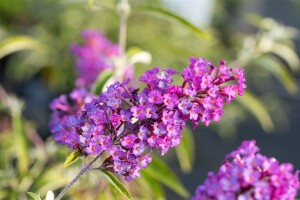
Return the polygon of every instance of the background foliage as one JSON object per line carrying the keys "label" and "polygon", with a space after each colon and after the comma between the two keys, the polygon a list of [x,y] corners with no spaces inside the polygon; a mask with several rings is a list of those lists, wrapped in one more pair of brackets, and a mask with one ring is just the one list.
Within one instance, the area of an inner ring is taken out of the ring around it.
{"label": "background foliage", "polygon": [[[221,122],[208,128],[202,126],[197,128],[193,135],[189,132],[179,148],[164,157],[175,172],[170,171],[166,164],[159,160],[143,173],[143,178],[125,186],[138,198],[163,199],[167,196],[174,198],[188,198],[188,191],[192,193],[197,185],[205,178],[208,169],[213,170],[218,166],[225,154],[224,149],[233,149],[234,143],[243,138],[269,139],[273,145],[279,143],[282,147],[288,147],[285,154],[279,155],[285,162],[289,160],[285,155],[298,150],[293,142],[290,146],[287,142],[300,137],[291,133],[294,127],[295,113],[299,107],[295,102],[299,102],[299,58],[296,52],[294,38],[300,35],[298,30],[281,24],[273,19],[246,12],[249,2],[235,0],[217,1],[210,26],[200,29],[163,6],[161,1],[131,0],[131,14],[128,20],[128,32],[127,49],[128,55],[136,49],[148,51],[153,56],[151,65],[137,64],[135,68],[137,77],[151,66],[173,67],[179,70],[186,65],[188,56],[204,57],[218,63],[220,59],[227,60],[229,65],[235,67],[245,67],[248,87],[246,95],[228,107]],[[49,189],[55,191],[65,185],[68,181],[79,170],[80,162],[77,162],[68,169],[62,168],[68,150],[54,143],[49,136],[48,126],[49,114],[48,105],[52,98],[62,93],[69,92],[73,87],[75,75],[73,68],[74,60],[69,51],[69,44],[80,41],[80,32],[87,28],[100,30],[116,43],[118,39],[119,16],[117,10],[117,1],[103,0],[88,1],[84,0],[66,0],[62,1],[50,0],[39,1],[35,0],[1,0],[0,8],[0,81],[5,89],[1,87],[0,122],[0,156],[4,159],[0,164],[0,199],[26,199],[26,191],[40,192],[43,197]],[[110,199],[119,194],[98,174],[84,177],[81,181],[69,194],[75,199]],[[240,136],[240,132],[249,133],[251,130],[260,133],[255,135],[248,134]],[[261,142],[265,151],[269,147],[267,142]],[[161,174],[169,174],[167,179],[159,176],[159,169]],[[143,188],[142,192],[135,189],[137,184]],[[216,149],[211,144],[223,145]],[[281,136],[277,133],[288,133],[288,136]],[[274,134],[271,136],[261,136],[265,133]],[[299,161],[294,165],[299,168]],[[196,154],[196,162],[194,166],[194,158]],[[207,159],[212,156],[216,159]],[[295,1],[295,7],[299,4]]]}

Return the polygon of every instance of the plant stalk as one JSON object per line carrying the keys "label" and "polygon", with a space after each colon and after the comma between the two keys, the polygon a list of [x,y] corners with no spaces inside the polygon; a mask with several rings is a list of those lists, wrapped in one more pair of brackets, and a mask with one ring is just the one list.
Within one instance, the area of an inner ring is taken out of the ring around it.
{"label": "plant stalk", "polygon": [[94,158],[91,162],[84,167],[70,183],[65,187],[55,199],[56,200],[61,200],[61,199],[67,192],[77,181],[83,174],[91,170],[91,168],[92,164],[96,162],[100,157],[103,153],[102,151],[101,153]]}
{"label": "plant stalk", "polygon": [[128,0],[120,0],[118,6],[120,17],[119,37],[119,55],[123,57],[125,53],[126,45],[127,27],[127,19],[129,15],[130,11],[130,6]]}

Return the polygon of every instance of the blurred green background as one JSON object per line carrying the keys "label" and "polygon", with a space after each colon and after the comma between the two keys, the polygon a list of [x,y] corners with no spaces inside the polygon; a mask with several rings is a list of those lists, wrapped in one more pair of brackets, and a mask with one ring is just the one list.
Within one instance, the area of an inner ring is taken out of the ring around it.
{"label": "blurred green background", "polygon": [[[130,0],[131,10],[128,22],[127,50],[139,48],[152,54],[152,61],[150,65],[137,64],[134,69],[137,76],[154,66],[175,68],[179,70],[187,65],[189,56],[202,57],[212,60],[215,64],[224,59],[232,67],[244,67],[246,71],[247,85],[247,93],[225,108],[225,114],[221,121],[208,127],[202,125],[193,131],[193,137],[190,133],[186,142],[191,148],[184,151],[191,152],[189,159],[182,154],[171,151],[163,158],[179,178],[182,185],[175,187],[157,177],[153,178],[153,172],[145,172],[142,179],[126,185],[137,199],[182,199],[186,196],[184,186],[191,195],[197,186],[205,179],[208,171],[217,170],[225,155],[234,149],[244,139],[256,139],[264,154],[276,157],[280,162],[292,162],[296,169],[300,169],[300,160],[297,154],[300,150],[299,141],[300,102],[299,87],[300,68],[299,61],[300,44],[299,35],[300,1],[265,0],[261,1],[241,0],[190,1],[168,0]],[[70,151],[53,142],[48,127],[50,113],[49,102],[62,93],[68,93],[74,86],[74,60],[69,48],[72,43],[81,43],[80,32],[85,29],[93,29],[101,31],[114,43],[118,43],[119,19],[116,0],[0,0],[0,7],[0,158],[0,199],[27,199],[26,191],[40,192],[42,196],[49,190],[56,191],[65,185],[79,170],[80,162],[67,169],[63,168],[64,159]],[[94,174],[84,177],[66,198],[75,199],[120,199],[113,189],[107,190],[110,186],[106,184],[102,177]],[[138,183],[142,191],[136,189]]]}

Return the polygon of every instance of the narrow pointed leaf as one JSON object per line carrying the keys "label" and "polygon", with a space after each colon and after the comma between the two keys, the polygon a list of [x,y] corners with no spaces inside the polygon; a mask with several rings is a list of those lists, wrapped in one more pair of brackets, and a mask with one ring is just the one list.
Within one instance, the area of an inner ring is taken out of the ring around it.
{"label": "narrow pointed leaf", "polygon": [[125,187],[114,175],[107,171],[103,170],[99,170],[102,174],[109,182],[112,186],[113,186],[123,195],[128,199],[131,200],[132,198],[130,194]]}
{"label": "narrow pointed leaf", "polygon": [[165,200],[166,198],[164,190],[161,184],[161,183],[154,179],[149,174],[145,173],[144,174],[144,170],[141,171],[141,177],[143,178],[136,179],[137,183],[139,184],[141,188],[144,192],[143,191],[142,196],[143,194],[145,199],[150,199]]}
{"label": "narrow pointed leaf", "polygon": [[295,72],[299,73],[300,71],[300,65],[299,58],[294,50],[288,46],[283,44],[276,43],[275,45],[274,43],[270,50],[273,53],[277,55],[286,61],[293,72]]}
{"label": "narrow pointed leaf", "polygon": [[112,184],[108,184],[107,193],[108,198],[106,199],[124,199],[123,196],[123,194],[119,192],[119,190],[114,186]]}
{"label": "narrow pointed leaf", "polygon": [[19,171],[22,175],[26,174],[28,171],[29,166],[28,141],[29,143],[28,138],[25,131],[24,122],[21,112],[21,110],[17,111],[14,111],[14,112],[13,116],[12,114],[13,128],[15,139],[15,144],[17,148],[18,161],[18,165]]}
{"label": "narrow pointed leaf", "polygon": [[54,3],[58,5],[63,4],[61,5],[67,4],[65,5],[72,4],[83,4],[88,3],[88,5],[90,0],[52,0],[56,2]]}
{"label": "narrow pointed leaf", "polygon": [[53,192],[52,191],[48,191],[46,195],[46,200],[54,200],[55,197]]}
{"label": "narrow pointed leaf", "polygon": [[95,1],[96,0],[88,0],[88,4],[91,9],[94,5]]}
{"label": "narrow pointed leaf", "polygon": [[27,194],[35,200],[41,200],[40,196],[36,194],[31,192],[27,192]]}
{"label": "narrow pointed leaf", "polygon": [[160,15],[166,16],[172,19],[173,19],[187,27],[191,30],[198,36],[203,39],[207,40],[211,40],[212,39],[212,35],[201,29],[195,26],[183,18],[163,8],[155,6],[151,6],[149,5],[147,6],[140,6],[133,8],[137,11],[145,11],[157,13],[162,14]]}
{"label": "narrow pointed leaf", "polygon": [[81,156],[83,155],[78,151],[75,151],[71,153],[66,159],[64,165],[64,167],[67,167],[72,164]]}
{"label": "narrow pointed leaf", "polygon": [[269,132],[273,130],[274,128],[274,126],[271,118],[267,110],[266,110],[264,105],[256,98],[251,94],[245,91],[243,97],[241,98],[237,98],[237,101],[249,111],[254,115],[261,125],[263,129],[267,132]]}
{"label": "narrow pointed leaf", "polygon": [[24,50],[41,49],[42,45],[36,40],[35,40],[32,38],[24,36],[14,36],[16,37],[12,37],[0,42],[0,59],[5,56],[18,51]]}
{"label": "narrow pointed leaf", "polygon": [[141,49],[137,47],[131,47],[126,53],[128,56],[128,62],[133,65],[137,63],[150,64],[152,60],[152,55],[148,52]]}
{"label": "narrow pointed leaf", "polygon": [[185,127],[187,128],[183,131],[183,136],[179,145],[175,148],[179,162],[181,168],[183,172],[187,173],[190,172],[194,163],[195,157],[195,145],[193,136],[192,131],[189,127]]}
{"label": "narrow pointed leaf", "polygon": [[95,10],[104,9],[108,10],[115,11],[115,2],[113,1],[109,1],[103,2],[105,1],[88,0],[55,0],[55,4],[59,5],[78,4],[87,4],[91,10]]}
{"label": "narrow pointed leaf", "polygon": [[259,64],[259,65],[263,67],[267,70],[274,74],[274,75],[288,91],[289,92],[293,94],[294,93],[298,90],[297,84],[296,83],[292,75],[289,70],[285,67],[283,63],[275,57],[266,55],[267,56],[262,56],[255,61]]}
{"label": "narrow pointed leaf", "polygon": [[113,73],[114,72],[110,70],[106,70],[104,71],[100,74],[99,75],[97,79],[94,83],[92,87],[92,92],[95,94],[100,94],[102,92],[105,85],[108,80],[112,77]]}
{"label": "narrow pointed leaf", "polygon": [[175,192],[179,195],[185,198],[188,198],[190,195],[188,191],[186,189],[182,184],[178,178],[171,170],[162,160],[157,157],[153,157],[151,164],[145,169],[143,171],[154,179],[160,182]]}
{"label": "narrow pointed leaf", "polygon": [[255,14],[251,13],[246,13],[243,15],[247,21],[248,22],[252,25],[258,28],[266,28],[262,26],[263,23],[262,22],[264,18],[256,13]]}

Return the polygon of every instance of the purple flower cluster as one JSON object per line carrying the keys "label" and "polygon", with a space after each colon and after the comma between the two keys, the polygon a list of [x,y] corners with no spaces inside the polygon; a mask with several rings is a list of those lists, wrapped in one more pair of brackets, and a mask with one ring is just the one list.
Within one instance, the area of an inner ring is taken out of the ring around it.
{"label": "purple flower cluster", "polygon": [[95,31],[90,30],[86,30],[82,32],[83,41],[83,45],[74,44],[71,46],[71,50],[76,59],[76,64],[75,64],[78,77],[76,81],[76,87],[90,87],[97,78],[100,73],[105,70],[114,68],[113,61],[113,57],[117,56],[119,50],[118,46],[110,42],[102,33]]}
{"label": "purple flower cluster", "polygon": [[297,190],[299,189],[299,184],[298,171],[294,174],[292,173],[293,169],[292,164],[288,163],[281,164],[274,158],[269,158],[258,153],[259,149],[256,145],[254,141],[244,141],[238,149],[229,154],[217,173],[215,174],[211,172],[208,174],[208,178],[204,183],[197,188],[196,193],[192,200],[204,200],[202,199],[211,200],[219,199],[234,200],[294,200],[297,194]]}
{"label": "purple flower cluster", "polygon": [[[54,131],[60,126],[57,126],[63,122],[68,122],[71,127],[75,119],[75,116],[79,113],[84,109],[84,105],[91,102],[97,96],[90,93],[86,90],[82,88],[80,89],[75,89],[68,95],[61,95],[57,98],[52,101],[50,105],[50,107],[53,112],[51,118],[51,120],[49,125],[51,130]],[[76,142],[72,139],[77,137],[77,135],[78,135],[76,131],[64,131],[59,134],[55,134],[54,136],[54,140],[59,141],[63,144],[68,144],[70,148],[73,148]]]}
{"label": "purple flower cluster", "polygon": [[[184,80],[181,86],[172,85],[173,80],[172,76],[179,73],[172,69],[164,69],[161,71],[157,68],[147,71],[140,77],[140,81],[146,83],[147,87],[138,94],[138,90],[127,86],[129,81],[121,83],[118,82],[109,86],[106,92],[102,93],[99,98],[95,98],[89,103],[85,104],[83,109],[78,113],[70,115],[63,120],[55,121],[57,124],[52,130],[55,140],[63,144],[67,144],[71,147],[78,150],[83,154],[98,154],[105,151],[108,156],[103,163],[101,167],[109,171],[124,175],[127,181],[140,176],[139,171],[147,166],[151,159],[151,152],[155,149],[161,151],[162,155],[166,153],[170,148],[179,144],[182,137],[182,132],[188,119],[192,121],[195,126],[201,121],[207,125],[212,121],[219,121],[223,113],[223,106],[225,101],[228,103],[235,98],[236,93],[242,95],[245,84],[245,80],[242,69],[229,69],[222,61],[219,67],[214,66],[209,62],[201,58],[191,58],[190,66],[184,69],[182,76]],[[227,83],[234,81],[231,85]]]}

